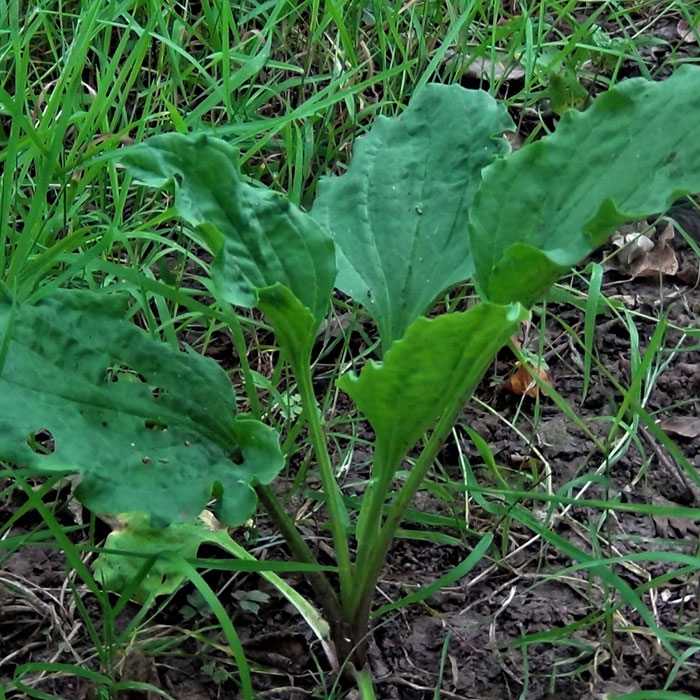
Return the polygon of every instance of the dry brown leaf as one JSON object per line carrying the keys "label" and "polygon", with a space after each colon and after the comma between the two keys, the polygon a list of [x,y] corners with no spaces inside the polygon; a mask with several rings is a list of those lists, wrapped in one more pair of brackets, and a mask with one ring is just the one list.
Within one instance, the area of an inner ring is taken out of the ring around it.
{"label": "dry brown leaf", "polygon": [[613,244],[620,249],[616,257],[607,265],[608,269],[614,269],[620,273],[628,275],[633,278],[640,277],[658,276],[659,274],[674,275],[678,272],[678,260],[669,242],[674,236],[673,226],[669,223],[655,242],[645,235],[640,233],[616,233],[611,240]]}
{"label": "dry brown leaf", "polygon": [[520,64],[514,61],[506,59],[493,61],[484,57],[477,57],[474,61],[469,64],[465,71],[465,75],[475,78],[479,78],[499,80],[517,80],[522,79],[525,75],[525,70]]}
{"label": "dry brown leaf", "polygon": [[[677,517],[670,515],[653,514],[652,517],[657,529],[657,534],[663,537],[668,536],[668,525],[671,525],[674,529],[681,537],[685,537],[689,533],[697,536],[698,528],[697,524],[687,518]],[[666,508],[678,508],[679,504],[669,500],[659,494],[655,494],[651,498],[652,505],[659,506]]]}
{"label": "dry brown leaf", "polygon": [[671,416],[665,419],[659,424],[663,431],[671,435],[676,435],[688,438],[694,438],[700,436],[700,418],[689,416],[677,416]]}
{"label": "dry brown leaf", "polygon": [[459,69],[463,69],[463,75],[478,80],[519,80],[525,76],[525,69],[520,63],[502,53],[496,53],[496,60],[480,56],[474,57],[458,53],[454,53],[446,59],[446,66],[455,64]]}
{"label": "dry brown leaf", "polygon": [[[527,368],[521,362],[516,362],[513,374],[504,382],[502,386],[509,391],[518,395],[524,395],[535,398],[539,395],[539,388]],[[538,368],[534,367],[529,367],[531,371],[536,372],[541,379],[551,384],[551,379],[546,368],[542,367]]]}
{"label": "dry brown leaf", "polygon": [[676,31],[679,38],[686,43],[698,43],[698,33],[700,33],[700,22],[696,23],[694,30],[685,18],[681,18],[676,27]]}

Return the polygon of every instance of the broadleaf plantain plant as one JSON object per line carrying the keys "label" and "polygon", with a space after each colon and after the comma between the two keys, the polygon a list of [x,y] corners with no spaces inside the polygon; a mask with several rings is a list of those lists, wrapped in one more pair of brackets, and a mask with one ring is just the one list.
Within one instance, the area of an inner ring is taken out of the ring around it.
{"label": "broadleaf plantain plant", "polygon": [[[122,152],[122,162],[139,182],[152,187],[173,186],[175,210],[212,254],[210,290],[222,306],[258,307],[271,323],[280,349],[295,378],[322,483],[336,555],[339,586],[322,569],[306,572],[331,630],[330,657],[351,663],[366,689],[366,642],[375,582],[404,514],[491,360],[557,278],[599,246],[621,222],[660,212],[679,196],[700,191],[700,143],[696,137],[700,100],[700,69],[685,67],[664,82],[629,79],[598,98],[586,112],[566,112],[554,133],[511,154],[502,133],[514,127],[504,107],[484,92],[433,84],[417,90],[408,108],[397,118],[378,117],[370,133],[358,140],[348,173],[322,180],[311,213],[304,213],[279,194],[243,181],[232,146],[206,135],[163,134]],[[236,415],[234,395],[225,374],[210,360],[166,347],[126,321],[120,295],[67,290],[28,304],[29,294],[6,287],[1,296],[0,456],[37,472],[74,471],[83,475],[76,495],[89,507],[101,513],[146,511],[150,552],[158,526],[192,521],[214,497],[214,510],[225,525],[242,524],[254,510],[256,492],[297,559],[311,565],[317,560],[268,485],[284,464],[275,433],[261,423],[255,386],[246,372],[252,416]],[[335,286],[361,304],[378,325],[382,357],[337,381],[375,431],[372,475],[353,524],[332,466],[313,386],[311,352]],[[424,317],[439,293],[472,277],[482,300],[467,311]],[[52,454],[40,454],[28,444],[39,429],[49,430],[56,443]],[[394,477],[411,450],[419,454],[400,487]],[[244,357],[241,331],[231,310],[225,312]]]}

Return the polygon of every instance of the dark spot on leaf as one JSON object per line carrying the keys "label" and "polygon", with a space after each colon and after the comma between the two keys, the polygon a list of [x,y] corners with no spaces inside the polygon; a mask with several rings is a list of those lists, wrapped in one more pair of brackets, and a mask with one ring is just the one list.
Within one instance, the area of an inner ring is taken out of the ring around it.
{"label": "dark spot on leaf", "polygon": [[106,421],[102,421],[102,426],[106,428],[107,426],[108,428],[108,422]]}
{"label": "dark spot on leaf", "polygon": [[143,464],[146,465],[151,465],[152,463],[151,459],[147,457],[143,457],[142,460]]}
{"label": "dark spot on leaf", "polygon": [[29,434],[27,438],[27,444],[32,451],[36,454],[44,456],[52,454],[55,450],[55,443],[54,438],[51,432],[44,428],[42,428]]}

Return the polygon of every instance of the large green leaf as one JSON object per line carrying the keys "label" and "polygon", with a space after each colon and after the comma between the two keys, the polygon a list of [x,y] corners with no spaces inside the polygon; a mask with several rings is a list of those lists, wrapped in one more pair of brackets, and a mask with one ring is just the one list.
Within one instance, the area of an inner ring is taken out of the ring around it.
{"label": "large green leaf", "polygon": [[351,166],[345,176],[321,180],[312,214],[334,236],[338,249],[338,271],[337,287],[365,306],[377,323],[384,348],[403,334],[413,320],[425,311],[441,291],[474,274],[467,236],[468,213],[484,167],[509,149],[501,133],[514,127],[504,107],[483,91],[470,91],[457,86],[430,84],[415,92],[408,108],[397,118],[378,117],[368,135],[358,138]]}
{"label": "large green leaf", "polygon": [[204,135],[164,134],[123,151],[122,161],[137,180],[152,187],[162,187],[171,181],[175,181],[175,206],[180,216],[201,232],[216,255],[212,269],[212,276],[223,299],[239,306],[253,306],[256,302],[256,290],[280,283],[287,287],[312,314],[318,325],[326,312],[336,273],[334,246],[332,240],[315,221],[277,192],[244,182],[239,172],[237,150],[221,140]]}
{"label": "large green leaf", "polygon": [[406,453],[444,412],[458,410],[468,399],[498,350],[517,329],[519,324],[527,315],[519,305],[505,306],[481,303],[466,312],[448,314],[430,319],[419,317],[409,327],[404,337],[393,344],[380,364],[372,360],[364,366],[359,376],[348,374],[338,379],[338,386],[348,393],[375,430],[375,452],[372,469],[372,480],[364,497],[357,524],[358,562],[365,564],[364,556],[378,530],[381,508],[391,487],[394,475]]}
{"label": "large green leaf", "polygon": [[[139,510],[150,512],[156,525],[194,518],[214,495],[220,519],[228,524],[242,523],[253,513],[256,502],[252,484],[271,482],[284,463],[275,432],[257,421],[235,413],[235,399],[229,379],[216,363],[193,352],[180,352],[156,340],[123,318],[125,305],[122,297],[65,289],[33,306],[14,303],[0,291],[0,324],[4,362],[0,379],[0,457],[40,472],[62,471],[79,472],[82,476],[76,495],[96,512],[115,513]],[[49,431],[55,443],[51,454],[44,454],[31,442],[39,431]]]}
{"label": "large green leaf", "polygon": [[369,361],[359,375],[347,374],[338,380],[338,386],[348,394],[373,427],[376,437],[377,450],[391,456],[387,461],[398,468],[398,462],[443,412],[448,407],[456,402],[466,401],[498,350],[517,329],[519,322],[527,316],[518,304],[509,307],[481,302],[466,312],[447,314],[430,319],[420,317],[410,325],[404,337],[393,344],[381,362]]}
{"label": "large green leaf", "polygon": [[257,291],[258,300],[256,305],[266,316],[273,326],[278,344],[286,352],[291,365],[295,373],[302,371],[307,367],[310,361],[310,355],[317,328],[317,324],[310,311],[283,285],[277,284]]}
{"label": "large green leaf", "polygon": [[620,223],[662,211],[679,195],[700,191],[700,139],[696,138],[700,121],[700,68],[685,66],[663,83],[636,79],[625,81],[596,99],[592,106],[583,113],[568,111],[561,119],[554,133],[487,167],[471,211],[470,239],[480,290],[486,298],[499,303],[518,301],[528,305],[536,301],[563,272],[593,252]]}

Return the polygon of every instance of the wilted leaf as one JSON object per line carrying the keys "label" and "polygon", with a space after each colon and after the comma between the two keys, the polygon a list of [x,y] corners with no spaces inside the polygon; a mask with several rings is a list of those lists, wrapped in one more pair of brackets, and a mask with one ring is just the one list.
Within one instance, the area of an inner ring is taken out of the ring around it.
{"label": "wilted leaf", "polygon": [[407,109],[397,118],[377,117],[370,132],[357,140],[352,162],[346,175],[321,179],[312,214],[333,236],[339,250],[337,287],[363,305],[376,321],[384,350],[404,333],[413,320],[425,311],[441,291],[473,275],[473,265],[467,237],[467,215],[475,192],[481,180],[481,169],[509,149],[502,132],[515,128],[504,107],[485,92],[465,90],[459,86],[430,84],[415,92]]}
{"label": "wilted leaf", "polygon": [[213,496],[219,517],[228,524],[241,524],[254,512],[256,501],[253,484],[271,482],[284,464],[275,431],[250,417],[235,414],[235,398],[227,374],[213,361],[192,352],[180,352],[152,337],[123,318],[126,308],[125,297],[74,290],[61,290],[31,307],[0,295],[0,346],[7,350],[0,380],[0,458],[42,473],[78,472],[82,476],[75,496],[96,513],[149,512],[158,525],[195,518]]}
{"label": "wilted leaf", "polygon": [[[146,561],[145,555],[156,555],[164,551],[172,551],[186,558],[195,558],[199,548],[205,542],[216,542],[217,533],[206,528],[201,522],[175,523],[164,529],[156,529],[151,526],[149,517],[141,512],[121,517],[122,525],[108,535],[105,544],[106,550],[123,550],[123,554],[112,552],[102,552],[95,561],[94,568],[96,578],[106,590],[120,592],[134,579]],[[177,590],[187,577],[178,566],[168,559],[158,558],[133,594],[133,599],[140,602],[162,595],[167,595]]]}
{"label": "wilted leaf", "polygon": [[676,435],[688,438],[695,438],[700,436],[700,419],[692,416],[677,416],[671,416],[663,420],[659,425],[665,432],[671,435]]}
{"label": "wilted leaf", "polygon": [[654,248],[654,244],[650,237],[639,232],[627,232],[629,233],[616,232],[611,239],[611,243],[620,250],[616,256],[616,261],[624,268],[628,268]]}

